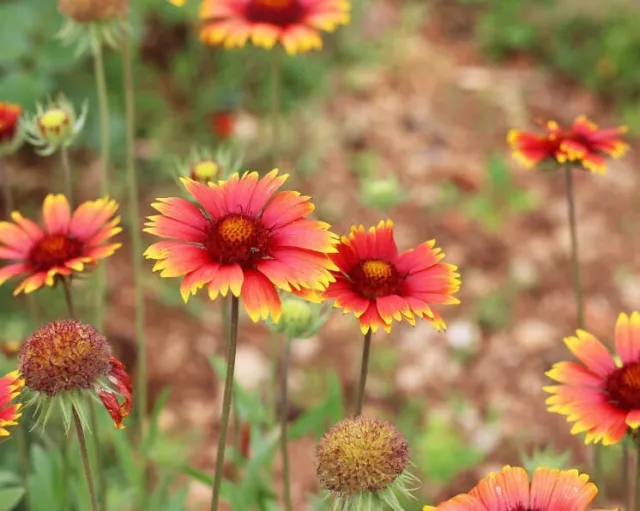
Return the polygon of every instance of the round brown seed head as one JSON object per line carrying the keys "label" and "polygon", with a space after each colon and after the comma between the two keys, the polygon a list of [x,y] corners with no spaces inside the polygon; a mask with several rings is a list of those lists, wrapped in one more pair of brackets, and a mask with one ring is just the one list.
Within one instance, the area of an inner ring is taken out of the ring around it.
{"label": "round brown seed head", "polygon": [[359,417],[345,419],[332,427],[321,439],[316,449],[317,474],[322,487],[341,496],[351,496],[357,493],[366,492],[375,493],[386,489],[402,474],[409,462],[408,446],[406,440],[393,425],[376,417]]}
{"label": "round brown seed head", "polygon": [[130,0],[59,0],[58,7],[60,12],[67,17],[81,23],[85,23],[97,21],[107,21],[125,18],[128,13]]}
{"label": "round brown seed head", "polygon": [[52,322],[41,327],[28,337],[19,354],[19,369],[25,380],[25,384],[29,389],[54,396],[61,392],[91,388],[99,377],[107,375],[110,369],[109,361],[111,354],[110,347],[105,337],[92,327],[74,320],[63,320]]}

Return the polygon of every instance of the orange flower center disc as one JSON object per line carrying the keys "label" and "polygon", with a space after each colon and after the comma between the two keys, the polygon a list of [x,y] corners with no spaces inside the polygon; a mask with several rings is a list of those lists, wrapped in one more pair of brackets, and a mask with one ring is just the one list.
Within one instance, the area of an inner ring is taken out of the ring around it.
{"label": "orange flower center disc", "polygon": [[82,253],[82,243],[77,240],[61,234],[49,235],[43,238],[33,247],[29,256],[29,260],[37,271],[43,271],[51,268],[55,266],[62,266],[67,261],[80,256]]}
{"label": "orange flower center disc", "polygon": [[245,14],[248,20],[258,23],[267,23],[283,27],[299,23],[303,20],[306,13],[306,8],[301,4],[300,0],[250,0],[247,5]]}
{"label": "orange flower center disc", "polygon": [[214,260],[224,264],[239,263],[246,267],[250,266],[266,257],[269,241],[269,231],[262,226],[258,220],[243,215],[231,214],[215,222],[210,226],[208,239],[206,245]]}
{"label": "orange flower center disc", "polygon": [[396,293],[400,283],[396,268],[390,263],[383,260],[371,259],[364,261],[357,265],[351,273],[351,278],[356,288],[363,296],[370,298],[374,298]]}
{"label": "orange flower center disc", "polygon": [[609,402],[619,408],[625,410],[640,409],[640,362],[627,364],[616,370],[608,376],[605,387]]}

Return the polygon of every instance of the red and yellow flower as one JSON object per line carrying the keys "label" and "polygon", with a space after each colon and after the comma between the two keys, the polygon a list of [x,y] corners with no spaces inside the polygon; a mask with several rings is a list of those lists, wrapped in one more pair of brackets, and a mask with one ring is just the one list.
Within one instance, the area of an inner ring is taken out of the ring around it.
{"label": "red and yellow flower", "polygon": [[206,185],[187,178],[182,179],[185,188],[197,200],[197,205],[182,198],[159,198],[152,206],[162,214],[150,216],[145,231],[168,240],[152,244],[145,253],[146,257],[157,260],[153,271],[161,271],[161,277],[182,277],[181,294],[185,302],[206,284],[210,299],[215,300],[219,294],[226,296],[231,290],[232,296],[240,297],[253,322],[270,316],[277,322],[281,313],[281,301],[275,288],[304,294],[323,291],[333,279],[330,270],[335,269],[327,254],[334,252],[335,236],[329,230],[328,224],[306,218],[315,209],[309,198],[293,191],[278,191],[288,177],[275,170],[260,179],[256,172],[246,173],[241,177],[236,173],[228,180]]}
{"label": "red and yellow flower", "polygon": [[[201,33],[201,39],[204,43],[212,45],[223,45],[227,48],[243,47],[249,40],[256,46],[271,49],[278,41],[289,54],[293,54],[321,48],[323,42],[319,31],[333,31],[340,25],[347,24],[350,19],[350,0],[203,0],[200,9],[200,17],[204,23]],[[179,5],[185,2],[173,0],[174,4]]]}
{"label": "red and yellow flower", "polygon": [[12,277],[21,276],[25,278],[14,291],[14,295],[24,292],[30,293],[45,285],[53,286],[57,277],[68,277],[74,272],[80,272],[95,265],[97,261],[112,255],[122,244],[106,242],[121,230],[119,217],[112,218],[118,207],[115,201],[105,198],[82,203],[72,214],[68,200],[62,195],[49,194],[44,200],[42,212],[44,227],[24,217],[18,212],[12,212],[12,222],[0,222],[0,259],[10,263],[0,267],[0,285]]}
{"label": "red and yellow flower", "polygon": [[585,444],[602,442],[606,446],[620,442],[629,431],[640,427],[640,313],[634,312],[630,316],[621,313],[616,323],[615,336],[616,360],[600,341],[586,331],[578,330],[576,336],[565,338],[565,344],[580,362],[569,361],[556,363],[546,375],[560,384],[544,388],[553,395],[547,399],[549,411],[565,415],[569,422],[574,422],[572,434],[586,433]]}
{"label": "red and yellow flower", "polygon": [[6,428],[12,426],[16,426],[21,415],[19,412],[22,406],[20,403],[10,404],[12,400],[18,397],[24,385],[24,381],[21,377],[19,371],[14,371],[0,378],[0,437],[6,437],[11,434]]}
{"label": "red and yellow flower", "polygon": [[498,510],[511,511],[525,510],[540,511],[552,510],[557,511],[585,511],[599,491],[586,474],[581,474],[576,470],[561,470],[542,467],[535,470],[531,480],[524,468],[505,466],[499,473],[492,472],[467,494],[461,494],[436,506],[424,506],[423,511],[494,511]]}
{"label": "red and yellow flower", "polygon": [[0,102],[0,157],[12,153],[18,149],[23,139],[19,125],[22,112],[22,108],[16,104],[4,102]]}
{"label": "red and yellow flower", "polygon": [[525,166],[530,168],[546,160],[554,161],[561,165],[569,162],[578,164],[588,171],[602,174],[606,172],[606,162],[605,157],[620,158],[630,147],[619,137],[627,131],[627,127],[621,127],[601,130],[584,116],[578,116],[569,130],[563,130],[556,121],[549,121],[544,126],[546,133],[542,135],[515,130],[511,130],[508,135],[508,143],[512,149],[514,158]]}
{"label": "red and yellow flower", "polygon": [[18,122],[22,113],[22,109],[19,105],[5,102],[0,102],[0,144],[12,142],[17,134]]}
{"label": "red and yellow flower", "polygon": [[334,274],[335,280],[324,293],[325,298],[334,300],[334,305],[346,313],[351,312],[359,319],[362,332],[375,331],[380,327],[389,333],[393,320],[405,320],[414,326],[416,317],[426,319],[438,330],[445,328],[445,321],[431,306],[435,304],[456,304],[460,301],[452,295],[459,290],[460,282],[456,266],[440,262],[446,256],[440,249],[435,247],[435,239],[399,254],[393,235],[393,225],[391,221],[384,221],[366,231],[363,226],[352,228],[349,236],[342,237],[336,254],[330,255],[338,269]]}

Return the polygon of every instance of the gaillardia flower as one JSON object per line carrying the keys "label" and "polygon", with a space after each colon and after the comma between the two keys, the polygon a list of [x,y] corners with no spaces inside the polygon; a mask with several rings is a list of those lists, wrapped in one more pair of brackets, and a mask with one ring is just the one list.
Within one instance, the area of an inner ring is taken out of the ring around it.
{"label": "gaillardia flower", "polygon": [[372,417],[359,416],[354,418],[347,418],[332,427],[320,440],[316,449],[316,471],[321,486],[336,496],[335,508],[353,510],[381,509],[387,503],[393,510],[402,510],[398,503],[397,497],[399,493],[409,496],[410,492],[406,485],[413,477],[406,470],[410,462],[408,444],[400,432],[388,422]]}
{"label": "gaillardia flower", "polygon": [[626,127],[601,130],[584,116],[578,116],[569,130],[563,130],[556,121],[550,121],[545,124],[546,133],[541,135],[513,130],[508,133],[508,142],[513,152],[513,157],[525,166],[530,168],[546,160],[550,160],[562,165],[568,162],[578,165],[591,172],[603,174],[606,170],[606,164],[605,157],[620,158],[629,148],[628,144],[621,140],[620,136],[627,131]]}
{"label": "gaillardia flower", "polygon": [[59,95],[55,100],[50,100],[45,108],[39,103],[36,108],[36,114],[26,122],[27,140],[36,147],[36,151],[42,155],[50,155],[60,148],[70,146],[83,129],[88,109],[88,104],[84,102],[79,116],[77,116],[74,105],[63,95]]}
{"label": "gaillardia flower", "polygon": [[9,436],[10,432],[6,428],[12,426],[16,426],[21,415],[19,411],[22,405],[20,403],[12,404],[10,402],[19,395],[24,385],[24,381],[21,377],[18,371],[14,371],[0,378],[0,438]]}
{"label": "gaillardia flower", "polygon": [[19,128],[20,118],[22,114],[22,108],[16,104],[4,102],[0,102],[0,157],[14,152],[18,149],[23,138]]}
{"label": "gaillardia flower", "polygon": [[333,31],[340,25],[348,23],[350,18],[350,0],[203,0],[200,9],[200,17],[204,23],[201,33],[201,39],[204,43],[212,45],[222,44],[227,48],[242,47],[250,40],[254,45],[270,49],[279,41],[289,55],[322,48],[320,30]]}
{"label": "gaillardia flower", "polygon": [[579,329],[575,337],[566,337],[565,344],[580,362],[569,361],[556,363],[546,375],[561,384],[544,388],[553,395],[546,400],[550,411],[567,416],[567,420],[575,423],[571,431],[573,435],[586,432],[585,443],[598,442],[608,445],[620,442],[629,431],[640,427],[640,313],[634,312],[631,316],[620,314],[616,324],[615,337],[615,348],[620,362],[618,363],[603,344],[591,334]]}
{"label": "gaillardia flower", "polygon": [[469,493],[459,495],[434,507],[425,505],[422,511],[493,511],[497,510],[510,511],[585,511],[596,495],[598,490],[586,474],[581,474],[576,470],[560,470],[541,467],[535,470],[531,482],[526,471],[521,467],[505,466],[499,473],[492,472],[478,483]]}
{"label": "gaillardia flower", "polygon": [[133,391],[130,379],[122,363],[111,355],[111,349],[107,339],[92,327],[74,320],[62,320],[50,323],[39,328],[27,339],[19,355],[19,370],[24,379],[26,388],[34,394],[30,403],[37,403],[40,420],[46,421],[50,408],[55,405],[59,405],[68,428],[70,421],[71,406],[82,409],[82,400],[92,394],[100,398],[119,430],[123,428],[123,419],[131,412]]}
{"label": "gaillardia flower", "polygon": [[281,301],[275,288],[301,293],[323,291],[333,279],[329,270],[336,268],[326,255],[334,251],[335,236],[328,231],[329,224],[305,218],[315,209],[309,198],[293,191],[277,191],[288,177],[274,170],[260,179],[257,173],[233,174],[229,180],[207,185],[186,178],[182,180],[186,189],[197,201],[198,205],[181,198],[161,198],[152,206],[162,214],[149,217],[145,231],[170,240],[152,244],[145,253],[147,258],[158,260],[153,271],[161,271],[161,277],[184,277],[181,286],[181,294],[185,301],[206,284],[210,299],[215,300],[219,294],[226,296],[229,291],[235,296],[241,298],[248,313],[254,321],[271,316],[276,323],[281,315]]}
{"label": "gaillardia flower", "polygon": [[9,265],[0,266],[0,285],[12,277],[23,276],[23,280],[14,291],[14,296],[22,292],[30,293],[45,285],[54,286],[57,276],[64,277],[69,276],[74,272],[80,272],[95,265],[97,261],[113,254],[121,245],[117,243],[106,243],[110,238],[121,231],[119,217],[112,218],[118,207],[115,201],[105,198],[83,203],[72,213],[67,199],[62,195],[49,194],[44,200],[42,213],[44,228],[16,212],[11,213],[13,222],[0,222],[0,260],[9,261]]}
{"label": "gaillardia flower", "polygon": [[452,295],[459,290],[460,282],[456,266],[440,262],[446,256],[435,245],[434,240],[419,245],[415,248],[399,254],[393,235],[393,225],[391,221],[382,222],[365,232],[364,226],[352,227],[349,237],[343,236],[335,254],[331,258],[339,270],[334,272],[335,282],[329,285],[323,297],[335,300],[334,305],[347,313],[352,312],[359,319],[362,332],[366,333],[371,329],[374,333],[380,327],[390,332],[393,320],[406,320],[414,326],[416,317],[426,319],[438,330],[445,328],[445,323],[440,315],[430,307],[434,304],[456,304],[460,302]]}

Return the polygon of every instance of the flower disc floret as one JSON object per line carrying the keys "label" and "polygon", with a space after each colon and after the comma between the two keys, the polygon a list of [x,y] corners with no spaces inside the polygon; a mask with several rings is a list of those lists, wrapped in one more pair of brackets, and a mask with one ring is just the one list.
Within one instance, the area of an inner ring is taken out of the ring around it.
{"label": "flower disc floret", "polygon": [[436,506],[424,506],[423,511],[493,511],[497,510],[510,511],[585,511],[596,496],[598,491],[594,483],[589,482],[589,475],[581,474],[576,470],[563,470],[540,467],[535,470],[531,479],[523,467],[506,466],[499,472],[492,472],[484,478],[467,494],[461,494]]}
{"label": "flower disc floret", "polygon": [[73,320],[63,320],[51,323],[41,327],[29,336],[22,348],[19,357],[20,371],[24,378],[27,387],[31,390],[54,396],[62,392],[91,389],[98,379],[107,375],[110,368],[111,351],[105,337],[92,327]]}
{"label": "flower disc floret", "polygon": [[58,6],[61,13],[65,16],[81,23],[108,21],[119,19],[124,19],[128,14],[130,0],[59,0]]}
{"label": "flower disc floret", "polygon": [[0,261],[6,261],[10,263],[0,267],[0,286],[10,278],[22,275],[24,279],[13,292],[17,295],[22,292],[30,293],[45,285],[53,287],[58,277],[67,277],[76,272],[81,272],[96,265],[97,261],[113,254],[121,245],[117,243],[108,243],[109,238],[120,232],[119,217],[113,217],[118,207],[116,202],[108,198],[84,202],[72,213],[67,199],[62,195],[50,194],[45,198],[42,211],[43,227],[15,212],[11,216],[13,222],[0,222]]}
{"label": "flower disc floret", "polygon": [[18,425],[18,420],[21,416],[20,410],[23,404],[19,403],[12,404],[10,403],[19,396],[24,385],[24,381],[21,377],[19,371],[13,371],[0,378],[0,438],[9,436],[10,432],[5,428]]}
{"label": "flower disc floret", "polygon": [[319,442],[316,451],[316,465],[318,478],[322,487],[341,496],[349,497],[361,493],[375,493],[383,491],[390,487],[409,465],[409,455],[407,442],[392,424],[376,418],[359,416],[355,418],[347,418],[332,427]]}
{"label": "flower disc floret", "polygon": [[546,375],[560,384],[546,387],[546,391],[553,395],[546,400],[550,411],[567,416],[567,420],[575,423],[572,429],[573,434],[585,433],[585,443],[601,442],[605,445],[615,444],[623,440],[624,436],[640,427],[640,313],[634,312],[630,315],[620,314],[616,324],[615,337],[615,346],[619,362],[614,359],[608,349],[597,339],[586,331],[578,330],[575,336],[566,338],[564,342],[579,362],[569,361],[556,363]]}
{"label": "flower disc floret", "polygon": [[459,289],[460,281],[456,266],[440,262],[445,256],[435,245],[435,241],[424,243],[399,255],[393,234],[393,225],[389,220],[365,231],[364,226],[352,227],[350,235],[342,238],[335,255],[330,256],[339,270],[334,272],[335,282],[330,285],[324,294],[325,298],[334,300],[334,305],[347,313],[352,312],[359,320],[362,332],[375,331],[382,326],[389,333],[393,322],[405,320],[414,326],[416,318],[424,318],[439,330],[446,327],[441,316],[431,306],[435,304],[456,304],[460,302],[453,296]]}
{"label": "flower disc floret", "polygon": [[220,172],[220,166],[214,160],[204,160],[193,163],[191,166],[189,174],[191,179],[205,184],[214,181],[218,176]]}
{"label": "flower disc floret", "polygon": [[327,254],[334,252],[335,235],[329,232],[329,225],[306,218],[315,208],[308,197],[292,191],[278,191],[286,179],[274,170],[260,179],[256,173],[234,174],[229,180],[207,185],[188,179],[183,179],[184,186],[196,201],[197,205],[182,198],[160,198],[152,205],[161,215],[150,216],[145,231],[169,240],[151,245],[145,253],[146,257],[157,260],[153,271],[161,271],[161,277],[182,277],[181,294],[185,301],[205,285],[212,300],[229,292],[241,298],[250,317],[255,321],[271,316],[277,323],[281,312],[281,301],[276,289],[302,294],[324,291],[333,279],[330,271],[335,268]]}
{"label": "flower disc floret", "polygon": [[[349,23],[351,5],[349,0],[203,0],[200,9],[200,18],[205,22],[200,37],[205,43],[213,45],[221,44],[228,48],[243,47],[249,39],[254,45],[269,49],[280,42],[288,53],[292,54],[322,48],[322,40],[319,31],[333,31],[340,25]],[[174,0],[174,4],[183,4]]]}

